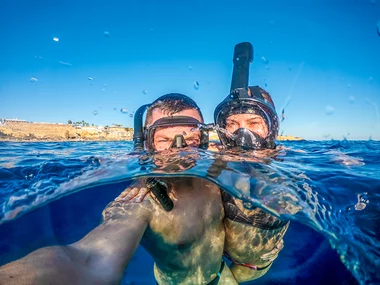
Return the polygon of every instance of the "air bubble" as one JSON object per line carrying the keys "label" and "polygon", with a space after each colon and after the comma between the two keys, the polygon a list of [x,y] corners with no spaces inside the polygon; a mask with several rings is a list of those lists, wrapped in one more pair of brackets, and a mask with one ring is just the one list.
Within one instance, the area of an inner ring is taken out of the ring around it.
{"label": "air bubble", "polygon": [[354,96],[350,96],[349,99],[350,104],[353,104],[355,101],[355,97]]}
{"label": "air bubble", "polygon": [[374,79],[371,75],[368,80],[369,83],[372,84],[374,80]]}
{"label": "air bubble", "polygon": [[349,88],[351,88],[351,84],[350,83],[346,86]]}
{"label": "air bubble", "polygon": [[96,115],[94,116],[98,115],[98,111],[94,110],[93,113],[93,115]]}
{"label": "air bubble", "polygon": [[110,38],[110,33],[108,31],[104,31],[103,35],[108,38],[109,36]]}
{"label": "air bubble", "polygon": [[121,113],[126,114],[128,113],[128,110],[125,108],[121,108],[120,111]]}
{"label": "air bubble", "polygon": [[132,118],[133,118],[134,114],[129,114],[129,117]]}
{"label": "air bubble", "polygon": [[33,83],[38,81],[39,80],[35,77],[31,77],[30,79],[30,83],[31,81]]}
{"label": "air bubble", "polygon": [[193,69],[192,66],[189,66],[188,69],[191,70]]}
{"label": "air bubble", "polygon": [[194,88],[195,90],[199,90],[200,85],[198,81],[194,81],[193,86],[194,84]]}
{"label": "air bubble", "polygon": [[182,134],[183,136],[187,135],[187,134],[184,130]]}
{"label": "air bubble", "polygon": [[377,24],[377,33],[380,37],[380,21],[378,21]]}
{"label": "air bubble", "polygon": [[142,92],[145,96],[148,92],[147,90],[143,90]]}
{"label": "air bubble", "polygon": [[88,80],[92,81],[93,79],[94,78],[90,76],[89,75]]}
{"label": "air bubble", "polygon": [[243,205],[245,209],[252,210],[254,207],[252,203],[248,202],[244,202]]}
{"label": "air bubble", "polygon": [[58,37],[54,37],[53,40],[53,41],[58,42],[59,42],[59,38]]}
{"label": "air bubble", "polygon": [[331,115],[335,112],[335,108],[329,105],[327,105],[325,109],[326,116],[327,115]]}

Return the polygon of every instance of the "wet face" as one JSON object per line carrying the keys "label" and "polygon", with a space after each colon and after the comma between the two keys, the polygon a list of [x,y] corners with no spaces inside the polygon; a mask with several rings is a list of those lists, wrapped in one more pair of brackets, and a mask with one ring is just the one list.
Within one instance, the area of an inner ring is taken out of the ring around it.
{"label": "wet face", "polygon": [[232,133],[238,129],[240,128],[244,128],[248,129],[263,138],[267,137],[268,133],[268,128],[264,120],[261,116],[254,114],[236,114],[229,116],[226,121],[226,125],[225,129],[230,132]]}
{"label": "wet face", "polygon": [[[201,134],[200,131],[195,129],[194,126],[185,126],[178,126],[157,128],[154,133],[153,140],[153,145],[156,151],[160,151],[164,150],[169,149],[174,140],[175,136],[179,134],[183,136],[186,141],[187,145],[191,147],[199,147],[200,143],[200,138]],[[189,109],[172,114],[172,116],[186,116],[194,118],[201,122],[203,121],[198,111],[194,109]],[[153,109],[151,123],[152,124],[159,119],[166,117],[168,117],[168,114],[164,113],[159,109]]]}

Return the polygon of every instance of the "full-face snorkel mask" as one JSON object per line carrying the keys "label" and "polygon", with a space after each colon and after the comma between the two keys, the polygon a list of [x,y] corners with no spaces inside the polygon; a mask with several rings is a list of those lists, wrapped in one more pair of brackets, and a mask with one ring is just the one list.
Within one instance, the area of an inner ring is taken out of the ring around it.
{"label": "full-face snorkel mask", "polygon": [[[248,87],[249,69],[249,65],[253,59],[253,46],[249,43],[241,43],[235,46],[234,56],[233,60],[234,64],[230,95],[227,96],[216,108],[214,112],[214,119],[217,126],[217,132],[222,143],[226,148],[239,147],[250,149],[273,149],[276,147],[275,142],[278,132],[279,124],[278,118],[273,103],[263,96],[261,89],[259,86]],[[240,128],[232,133],[225,130],[227,117],[238,114],[254,114],[260,116],[264,121],[268,129],[268,136],[262,137],[253,130],[245,128]]]}

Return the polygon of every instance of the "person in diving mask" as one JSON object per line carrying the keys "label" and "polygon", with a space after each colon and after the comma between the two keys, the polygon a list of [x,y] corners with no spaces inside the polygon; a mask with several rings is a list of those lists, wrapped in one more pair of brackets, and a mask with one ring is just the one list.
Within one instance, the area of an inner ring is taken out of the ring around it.
{"label": "person in diving mask", "polygon": [[[283,237],[289,225],[288,221],[281,220],[259,208],[247,209],[243,206],[242,201],[231,196],[223,190],[222,195],[225,212],[224,222],[226,231],[225,255],[232,263],[231,269],[238,283],[255,279],[262,276],[268,271],[279,252],[283,247]],[[279,122],[275,107],[270,95],[263,89],[258,86],[250,86],[246,88],[239,88],[232,91],[215,109],[214,118],[218,135],[225,151],[240,149],[247,151],[257,151],[277,148],[275,142],[279,127]]]}

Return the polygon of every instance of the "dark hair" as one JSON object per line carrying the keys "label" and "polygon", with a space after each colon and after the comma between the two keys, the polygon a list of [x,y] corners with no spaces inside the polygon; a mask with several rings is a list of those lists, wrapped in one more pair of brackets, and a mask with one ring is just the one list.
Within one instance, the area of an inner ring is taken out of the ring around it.
{"label": "dark hair", "polygon": [[185,95],[178,93],[170,93],[165,95],[164,95],[155,100],[147,110],[145,123],[145,127],[150,120],[152,115],[153,109],[158,108],[164,113],[170,115],[186,110],[193,109],[197,110],[203,122],[203,116],[196,102],[189,97]]}

